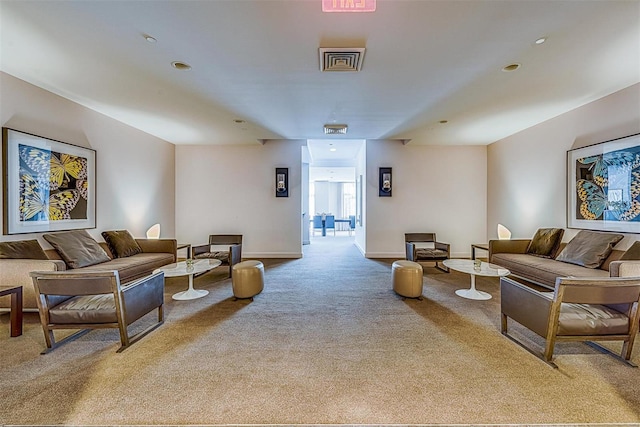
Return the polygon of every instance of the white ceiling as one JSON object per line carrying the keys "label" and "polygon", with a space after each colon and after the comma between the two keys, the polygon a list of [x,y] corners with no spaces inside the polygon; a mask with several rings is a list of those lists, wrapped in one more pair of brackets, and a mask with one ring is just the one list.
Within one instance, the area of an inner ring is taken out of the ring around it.
{"label": "white ceiling", "polygon": [[[348,123],[349,132],[329,139],[409,139],[411,144],[488,144],[640,81],[640,1],[511,0],[431,1],[378,0],[374,13],[321,13],[321,0],[257,0],[143,1],[89,0],[62,1],[0,0],[0,70],[77,102],[175,144],[254,144],[267,139],[324,139],[324,123]],[[319,47],[367,47],[361,72],[319,72]],[[179,71],[171,67],[172,60],[191,64],[191,71]],[[500,70],[509,63],[523,64],[518,71],[507,73]],[[157,43],[146,42],[143,34],[155,36]],[[549,37],[543,45],[533,43],[541,36]]]}

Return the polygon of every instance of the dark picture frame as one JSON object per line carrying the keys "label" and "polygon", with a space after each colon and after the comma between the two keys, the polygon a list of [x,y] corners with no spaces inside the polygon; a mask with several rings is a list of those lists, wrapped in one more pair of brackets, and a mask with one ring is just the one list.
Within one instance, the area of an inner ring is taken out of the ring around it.
{"label": "dark picture frame", "polygon": [[288,170],[288,168],[275,168],[276,180],[276,191],[275,193],[276,197],[288,197],[289,195]]}
{"label": "dark picture frame", "polygon": [[9,128],[2,127],[3,192],[3,235],[79,229],[96,228],[96,150],[78,146]]}
{"label": "dark picture frame", "polygon": [[570,228],[620,232],[625,233],[640,233],[640,171],[640,134],[632,135],[592,145],[567,151],[567,227]]}
{"label": "dark picture frame", "polygon": [[379,167],[379,185],[378,192],[379,197],[392,197],[392,167]]}

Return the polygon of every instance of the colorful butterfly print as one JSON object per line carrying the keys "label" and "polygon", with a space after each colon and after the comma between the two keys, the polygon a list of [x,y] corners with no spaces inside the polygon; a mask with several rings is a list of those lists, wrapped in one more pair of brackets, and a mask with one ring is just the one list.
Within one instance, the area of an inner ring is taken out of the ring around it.
{"label": "colorful butterfly print", "polygon": [[593,181],[598,185],[602,187],[607,187],[608,167],[613,166],[633,165],[637,160],[637,155],[632,152],[626,151],[615,151],[608,153],[577,159],[578,162],[585,165],[592,164],[589,168],[593,174]]}
{"label": "colorful butterfly print", "polygon": [[20,175],[20,198],[19,202],[20,218],[21,221],[35,220],[56,220],[71,219],[70,212],[76,205],[79,199],[79,192],[76,190],[66,190],[51,194],[48,188],[42,189],[35,178],[26,171],[21,170]]}
{"label": "colorful butterfly print", "polygon": [[582,202],[580,206],[580,213],[584,219],[593,220],[600,218],[607,206],[607,201],[603,189],[599,186],[592,182],[587,180],[579,180],[576,184],[578,197]]}
{"label": "colorful butterfly print", "polygon": [[77,179],[76,182],[76,188],[79,192],[81,197],[86,200],[88,199],[88,181],[85,179]]}
{"label": "colorful butterfly print", "polygon": [[51,152],[46,150],[39,149],[31,146],[19,145],[19,155],[21,159],[28,168],[36,174],[35,180],[41,183],[48,183],[49,179]]}
{"label": "colorful butterfly print", "polygon": [[61,187],[65,181],[68,181],[70,177],[77,179],[81,177],[86,177],[87,173],[86,167],[87,165],[86,159],[79,157],[61,153],[58,157],[56,153],[52,153],[50,164],[50,189],[55,190]]}

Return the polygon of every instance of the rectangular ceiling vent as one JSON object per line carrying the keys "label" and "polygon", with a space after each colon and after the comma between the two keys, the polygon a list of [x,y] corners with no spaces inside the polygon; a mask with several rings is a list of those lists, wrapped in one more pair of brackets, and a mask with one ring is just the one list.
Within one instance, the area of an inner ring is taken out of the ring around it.
{"label": "rectangular ceiling vent", "polygon": [[346,134],[348,126],[345,124],[327,124],[325,125],[324,126],[324,133],[327,134]]}
{"label": "rectangular ceiling vent", "polygon": [[320,60],[320,69],[322,72],[345,71],[361,71],[365,48],[319,48]]}

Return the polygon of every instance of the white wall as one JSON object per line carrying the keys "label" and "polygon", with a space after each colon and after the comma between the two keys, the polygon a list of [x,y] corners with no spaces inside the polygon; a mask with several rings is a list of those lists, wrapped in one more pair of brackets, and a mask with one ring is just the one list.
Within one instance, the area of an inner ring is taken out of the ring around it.
{"label": "white wall", "polygon": [[[488,191],[487,238],[496,238],[496,223],[502,223],[512,231],[512,238],[531,238],[539,227],[555,227],[566,228],[566,159],[568,150],[626,136],[640,132],[640,83],[552,119],[488,146]],[[624,250],[638,235],[628,235],[616,246]],[[579,230],[566,229],[564,240],[569,241]]]}
{"label": "white wall", "polygon": [[[366,178],[366,256],[372,258],[404,258],[404,232],[435,232],[439,241],[450,243],[452,257],[469,257],[471,243],[484,242],[486,233],[486,168],[486,146],[453,146],[403,145],[398,141],[377,140],[366,142],[367,173]],[[378,167],[392,167],[392,197],[378,197]]]}
{"label": "white wall", "polygon": [[[0,71],[0,120],[2,126],[60,141],[96,150],[97,185],[96,190],[97,199],[96,228],[88,230],[93,237],[101,241],[100,231],[126,228],[136,237],[144,237],[147,228],[158,221],[162,226],[162,237],[175,237],[175,203],[174,145],[128,126],[80,105],[6,74]],[[38,234],[0,235],[0,240],[7,241],[38,238],[44,247],[50,247]]]}
{"label": "white wall", "polygon": [[[261,257],[298,258],[302,256],[301,150],[304,140],[269,141],[264,144],[221,146],[176,146],[176,211],[177,233],[179,240],[196,244],[206,243],[209,234],[243,234],[243,258]],[[275,197],[275,171],[275,167],[289,167],[289,197]]]}

